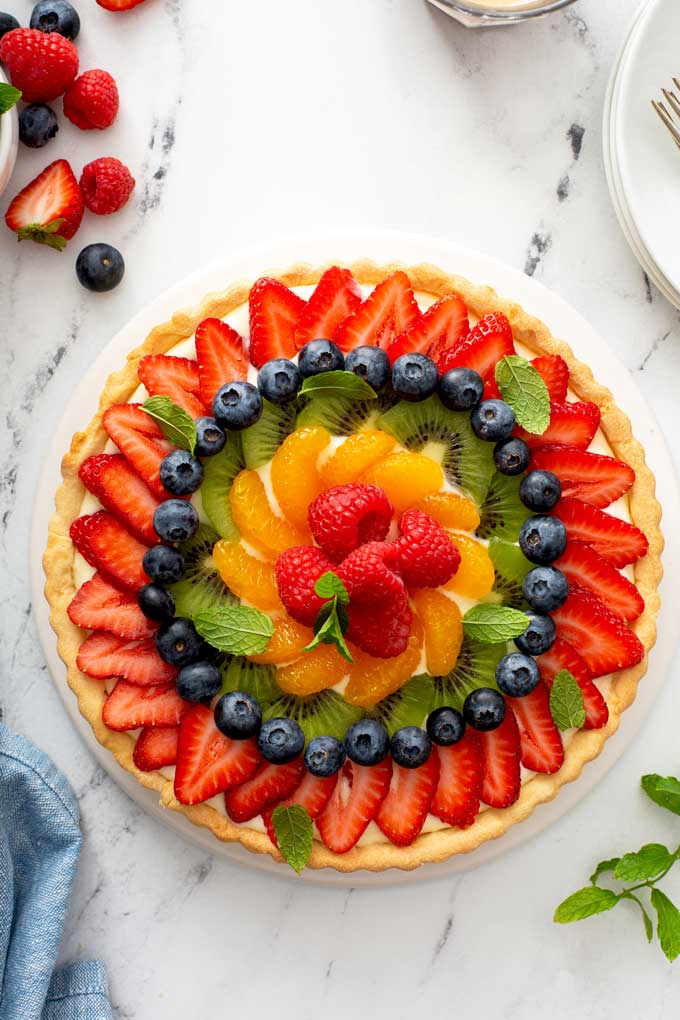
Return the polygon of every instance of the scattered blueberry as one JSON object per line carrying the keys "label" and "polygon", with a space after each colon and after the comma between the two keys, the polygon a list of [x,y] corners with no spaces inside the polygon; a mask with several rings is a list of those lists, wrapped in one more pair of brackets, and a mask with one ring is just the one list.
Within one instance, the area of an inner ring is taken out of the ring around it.
{"label": "scattered blueberry", "polygon": [[142,587],[138,593],[137,599],[139,607],[147,618],[160,622],[172,619],[175,611],[175,605],[174,598],[168,590],[159,584],[151,583]]}
{"label": "scattered blueberry", "polygon": [[551,617],[546,614],[527,613],[528,625],[523,634],[515,638],[515,644],[519,650],[527,655],[540,655],[549,650],[556,638],[556,627]]}
{"label": "scattered blueberry", "polygon": [[506,709],[505,701],[501,693],[491,688],[482,687],[475,690],[466,697],[463,707],[463,714],[466,722],[473,728],[480,731],[489,731],[498,728],[504,720]]}
{"label": "scattered blueberry", "polygon": [[439,394],[442,404],[446,407],[457,412],[470,411],[481,401],[484,388],[484,384],[480,375],[473,369],[462,367],[456,367],[444,373],[439,384]]}
{"label": "scattered blueberry", "polygon": [[304,762],[307,769],[312,775],[326,778],[336,774],[344,763],[346,755],[343,745],[336,738],[328,736],[322,736],[311,739],[305,751]]}
{"label": "scattered blueberry", "polygon": [[264,364],[259,373],[257,384],[261,395],[272,403],[280,405],[292,401],[297,395],[302,384],[302,375],[297,365],[293,362],[284,358],[275,358]]}
{"label": "scattered blueberry", "polygon": [[366,345],[357,347],[348,354],[345,359],[345,369],[364,379],[376,392],[382,389],[388,381],[390,370],[389,358],[384,350],[380,348]]}
{"label": "scattered blueberry", "polygon": [[220,427],[215,419],[211,417],[202,417],[195,420],[196,434],[195,454],[200,457],[209,457],[218,453],[224,448],[226,441],[226,436],[224,432]]}
{"label": "scattered blueberry", "polygon": [[389,738],[385,727],[375,719],[367,718],[353,723],[347,730],[344,740],[344,747],[348,757],[357,764],[365,766],[376,765],[386,757],[389,749]]}
{"label": "scattered blueberry", "polygon": [[565,550],[567,539],[566,529],[562,521],[551,515],[535,515],[527,519],[522,525],[519,536],[519,545],[526,558],[535,564],[545,565],[549,564],[560,557]]}
{"label": "scattered blueberry", "polygon": [[441,746],[450,746],[459,742],[465,733],[466,724],[462,714],[456,709],[449,707],[441,707],[431,712],[427,720],[427,731],[434,744]]}
{"label": "scattered blueberry", "polygon": [[276,717],[263,723],[259,732],[257,740],[257,746],[263,758],[271,763],[283,764],[291,761],[301,753],[304,747],[305,739],[304,733],[298,723],[292,719],[281,717]]}
{"label": "scattered blueberry", "polygon": [[556,505],[561,495],[561,484],[559,478],[551,472],[543,470],[533,470],[521,482],[519,493],[520,499],[527,508],[538,513],[544,513],[549,511]]}
{"label": "scattered blueberry", "polygon": [[183,667],[199,659],[204,649],[203,641],[196,630],[192,621],[182,617],[177,617],[168,623],[161,626],[155,636],[156,649],[163,660],[174,666]]}
{"label": "scattered blueberry", "polygon": [[429,734],[419,726],[407,726],[399,729],[394,733],[390,743],[390,749],[393,760],[399,765],[408,769],[417,768],[424,764],[430,756],[432,749],[432,744]]}
{"label": "scattered blueberry", "polygon": [[74,7],[66,0],[41,0],[34,6],[30,20],[29,27],[47,33],[55,32],[73,41],[78,36],[80,29],[80,18]]}
{"label": "scattered blueberry", "polygon": [[169,499],[160,504],[155,511],[153,517],[153,525],[154,529],[161,539],[166,542],[179,542],[184,541],[192,537],[198,528],[199,520],[198,513],[191,503],[178,499]]}
{"label": "scattered blueberry", "polygon": [[259,731],[262,721],[262,713],[258,701],[249,693],[238,691],[232,691],[220,697],[215,706],[214,714],[216,726],[223,734],[231,739],[247,739],[255,736]]}
{"label": "scattered blueberry", "polygon": [[511,653],[506,655],[501,659],[496,668],[496,681],[501,691],[509,697],[520,698],[530,694],[537,686],[540,681],[540,672],[535,660],[528,655],[517,653]]}
{"label": "scattered blueberry", "polygon": [[298,367],[302,377],[309,377],[329,371],[342,370],[345,366],[344,354],[337,345],[327,339],[315,339],[305,344],[300,350],[298,358]]}
{"label": "scattered blueberry", "polygon": [[178,449],[168,454],[161,463],[159,471],[161,484],[173,495],[178,496],[190,495],[199,488],[203,480],[203,468],[199,460],[186,450]]}
{"label": "scattered blueberry", "polygon": [[87,289],[96,292],[106,292],[115,288],[123,278],[125,270],[124,260],[120,252],[109,244],[100,242],[91,244],[82,249],[76,260],[76,273],[80,283]]}
{"label": "scattered blueberry", "polygon": [[201,661],[191,663],[183,667],[177,676],[176,682],[177,692],[181,698],[193,702],[205,702],[211,700],[220,690],[222,683],[222,676],[218,667],[208,661]]}
{"label": "scattered blueberry", "polygon": [[560,570],[553,566],[537,566],[528,572],[525,576],[522,583],[522,590],[525,598],[531,608],[540,613],[549,613],[559,608],[567,598],[569,588],[567,578]]}
{"label": "scattered blueberry", "polygon": [[408,353],[397,358],[392,366],[392,372],[391,381],[393,390],[399,398],[409,401],[419,401],[424,400],[436,391],[439,381],[439,376],[437,367],[434,361],[427,356],[419,353]]}
{"label": "scattered blueberry", "polygon": [[146,574],[154,581],[164,584],[173,583],[181,579],[184,569],[184,561],[180,552],[171,546],[159,544],[147,550],[143,558],[143,567]]}
{"label": "scattered blueberry", "polygon": [[245,381],[236,380],[223,386],[218,390],[213,402],[213,415],[223,428],[240,431],[252,425],[261,417],[263,408],[261,395],[257,387]]}
{"label": "scattered blueberry", "polygon": [[496,442],[507,438],[513,430],[515,423],[515,416],[510,406],[502,400],[491,399],[482,402],[473,409],[470,419],[471,426],[476,436],[482,440]]}
{"label": "scattered blueberry", "polygon": [[18,20],[13,16],[7,13],[0,12],[0,38],[10,31],[20,27]]}
{"label": "scattered blueberry", "polygon": [[493,452],[494,462],[498,471],[504,475],[513,476],[523,473],[529,465],[531,454],[529,447],[521,438],[511,437],[497,443]]}
{"label": "scattered blueberry", "polygon": [[22,143],[31,148],[40,148],[47,144],[57,133],[59,129],[57,118],[51,107],[42,104],[32,104],[24,108],[19,115],[19,136]]}

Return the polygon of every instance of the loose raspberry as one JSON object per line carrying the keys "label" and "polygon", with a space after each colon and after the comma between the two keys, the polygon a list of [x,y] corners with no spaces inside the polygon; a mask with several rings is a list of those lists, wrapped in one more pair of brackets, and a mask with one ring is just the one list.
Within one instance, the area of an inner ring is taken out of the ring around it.
{"label": "loose raspberry", "polygon": [[0,60],[7,66],[12,84],[22,92],[22,100],[31,103],[52,101],[67,90],[76,77],[79,65],[78,53],[73,43],[58,33],[45,33],[37,29],[17,28],[5,34],[0,41]]}
{"label": "loose raspberry", "polygon": [[88,163],[83,169],[79,184],[86,207],[95,214],[104,215],[116,212],[126,204],[135,186],[135,181],[127,167],[119,160],[113,157],[103,157]]}
{"label": "loose raspberry", "polygon": [[338,561],[343,559],[354,549],[366,542],[380,542],[387,534],[393,513],[393,508],[383,490],[373,485],[359,484],[347,484],[332,488],[324,492],[313,501],[308,510],[308,521],[316,541],[327,554]]}
{"label": "loose raspberry", "polygon": [[64,97],[63,107],[65,116],[82,130],[97,129],[103,130],[112,124],[117,114],[119,105],[119,95],[115,80],[108,72],[97,69],[86,71],[72,83]]}
{"label": "loose raspberry", "polygon": [[275,565],[276,580],[280,597],[290,615],[299,622],[309,626],[313,625],[324,601],[314,593],[314,583],[324,573],[335,568],[335,564],[328,558],[322,550],[312,546],[296,546],[288,549],[279,556]]}
{"label": "loose raspberry", "polygon": [[389,600],[382,605],[368,612],[366,607],[349,605],[348,610],[349,624],[345,637],[351,642],[368,654],[378,658],[389,658],[399,655],[406,650],[413,620],[413,614],[408,604],[404,605],[400,612],[396,612]]}
{"label": "loose raspberry", "polygon": [[440,525],[427,513],[414,509],[404,511],[399,520],[400,537],[393,545],[394,554],[393,569],[399,572],[408,587],[437,587],[446,583],[457,571],[460,561],[460,554]]}
{"label": "loose raspberry", "polygon": [[399,613],[409,599],[402,578],[391,569],[395,556],[394,546],[384,542],[367,542],[351,552],[336,569],[338,576],[343,580],[348,592],[351,605],[362,607],[371,614],[388,602],[393,612]]}

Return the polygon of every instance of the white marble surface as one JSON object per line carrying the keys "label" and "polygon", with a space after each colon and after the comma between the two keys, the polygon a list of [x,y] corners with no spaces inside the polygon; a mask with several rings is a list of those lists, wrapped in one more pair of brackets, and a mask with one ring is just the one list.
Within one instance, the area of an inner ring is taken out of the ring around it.
{"label": "white marble surface", "polygon": [[[216,5],[215,0],[150,0],[128,16],[112,16],[82,0],[81,66],[104,66],[115,74],[121,86],[122,114],[110,132],[81,133],[66,123],[48,150],[22,153],[6,199],[50,159],[66,155],[77,169],[98,154],[114,154],[128,162],[139,182],[134,201],[122,214],[102,221],[90,216],[65,255],[17,244],[0,227],[0,406],[6,426],[0,434],[0,518],[2,547],[0,697],[5,721],[49,752],[71,780],[80,798],[86,841],[62,956],[101,955],[109,966],[113,999],[119,1018],[205,1017],[238,1009],[240,1015],[401,1017],[414,1012],[507,1018],[676,1017],[679,979],[656,948],[647,948],[638,918],[621,911],[565,929],[550,921],[554,905],[585,880],[594,861],[653,839],[678,843],[676,820],[644,802],[636,784],[644,771],[679,774],[677,731],[680,671],[675,669],[635,745],[591,795],[539,838],[492,864],[445,882],[376,890],[320,888],[244,871],[194,850],[142,815],[99,768],[79,741],[48,678],[32,622],[27,577],[28,511],[46,441],[83,369],[134,311],[172,282],[220,254],[283,234],[361,226],[428,233],[482,249],[530,272],[570,301],[607,339],[649,398],[670,441],[675,442],[680,315],[649,286],[622,239],[607,194],[601,159],[600,120],[607,75],[637,0],[585,0],[546,21],[478,34],[463,29],[420,0],[304,0]],[[79,244],[102,239],[117,244],[127,257],[128,277],[111,295],[89,295],[78,286],[72,267]],[[27,20],[29,0],[6,0],[5,6]]]}

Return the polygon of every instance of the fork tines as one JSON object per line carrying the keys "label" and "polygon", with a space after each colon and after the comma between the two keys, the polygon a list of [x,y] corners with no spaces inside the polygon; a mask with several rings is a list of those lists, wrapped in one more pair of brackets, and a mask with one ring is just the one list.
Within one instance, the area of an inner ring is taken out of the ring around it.
{"label": "fork tines", "polygon": [[[662,93],[667,105],[660,101],[652,100],[652,105],[655,111],[671,135],[677,146],[680,148],[680,128],[673,123],[673,114],[680,122],[680,99],[677,98],[680,93],[680,82],[677,77],[673,77],[672,81],[678,94],[663,88]],[[671,113],[666,107],[670,107]]]}

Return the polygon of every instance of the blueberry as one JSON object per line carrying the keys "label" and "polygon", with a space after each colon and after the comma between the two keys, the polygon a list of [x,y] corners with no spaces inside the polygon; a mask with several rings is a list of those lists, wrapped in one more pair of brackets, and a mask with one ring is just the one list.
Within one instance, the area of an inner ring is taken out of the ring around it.
{"label": "blueberry", "polygon": [[395,732],[390,742],[390,749],[393,760],[399,765],[408,769],[418,768],[426,762],[430,756],[432,749],[432,743],[427,731],[417,726],[407,726],[399,729]]}
{"label": "blueberry", "polygon": [[567,539],[566,529],[562,521],[555,517],[547,515],[536,515],[529,518],[522,524],[519,535],[519,545],[526,558],[532,562],[541,565],[547,565],[560,557],[565,550]]}
{"label": "blueberry", "polygon": [[184,449],[177,449],[168,454],[161,463],[159,471],[161,484],[171,493],[176,496],[190,495],[199,488],[203,480],[203,469],[199,460]]}
{"label": "blueberry", "polygon": [[501,659],[496,668],[496,681],[501,691],[509,697],[520,698],[530,694],[537,686],[540,681],[540,672],[535,660],[528,655],[517,653],[511,653],[506,655]]}
{"label": "blueberry", "polygon": [[303,346],[299,352],[298,361],[298,367],[302,377],[309,377],[329,371],[342,370],[345,366],[345,361],[343,353],[338,346],[328,339],[314,339]]}
{"label": "blueberry", "polygon": [[177,617],[168,623],[161,626],[155,636],[156,649],[163,660],[174,666],[183,667],[198,660],[203,652],[204,645],[191,620],[181,617]]}
{"label": "blueberry", "polygon": [[527,655],[540,655],[549,650],[556,638],[556,626],[549,615],[527,612],[528,625],[525,631],[515,639],[515,644],[519,650]]}
{"label": "blueberry", "polygon": [[556,505],[561,495],[561,484],[559,478],[551,472],[543,470],[533,470],[521,482],[519,493],[520,499],[527,508],[535,512],[542,513],[548,512]]}
{"label": "blueberry", "polygon": [[311,740],[305,751],[304,760],[307,770],[313,775],[321,777],[329,777],[337,773],[344,763],[346,755],[343,745],[336,738],[329,736],[320,736]]}
{"label": "blueberry", "polygon": [[345,359],[345,369],[364,379],[376,392],[382,389],[388,381],[390,370],[390,363],[386,352],[380,348],[372,346],[359,346],[350,352]]}
{"label": "blueberry", "polygon": [[123,257],[117,249],[106,243],[93,243],[82,249],[76,260],[76,273],[80,282],[85,288],[95,292],[106,292],[115,288],[123,279],[125,268]]}
{"label": "blueberry", "polygon": [[196,434],[195,454],[200,457],[209,457],[218,453],[224,448],[226,441],[226,436],[224,432],[220,427],[215,419],[211,417],[202,417],[195,420]]}
{"label": "blueberry", "polygon": [[166,542],[179,542],[184,541],[192,537],[198,528],[199,520],[198,513],[191,503],[178,499],[169,499],[160,504],[154,512],[153,519],[153,525],[154,529],[161,539]]}
{"label": "blueberry", "polygon": [[220,690],[222,683],[222,676],[218,667],[208,661],[198,661],[185,666],[180,671],[176,680],[177,692],[181,698],[193,702],[203,702],[210,701]]}
{"label": "blueberry", "polygon": [[24,108],[19,115],[19,138],[28,148],[40,148],[47,144],[57,133],[59,129],[57,119],[53,110],[45,104],[33,104]]}
{"label": "blueberry", "polygon": [[305,739],[304,733],[298,723],[292,719],[281,717],[277,717],[266,721],[262,725],[257,738],[257,746],[263,758],[271,763],[283,764],[291,761],[301,753],[304,747]]}
{"label": "blueberry", "polygon": [[20,27],[18,20],[10,14],[0,12],[0,38],[10,31]]}
{"label": "blueberry", "polygon": [[47,33],[55,32],[72,41],[78,36],[80,29],[80,22],[79,15],[71,4],[65,0],[41,0],[34,6],[30,20],[29,27]]}
{"label": "blueberry", "polygon": [[537,566],[528,572],[525,576],[522,583],[522,590],[525,598],[531,608],[540,613],[549,613],[559,608],[566,600],[569,588],[567,578],[560,570],[553,566]]}
{"label": "blueberry", "polygon": [[233,691],[221,696],[215,706],[214,714],[216,726],[223,734],[231,739],[248,739],[255,736],[259,731],[262,721],[262,713],[259,703],[251,694],[240,691]]}
{"label": "blueberry", "polygon": [[293,362],[284,358],[275,358],[264,364],[259,373],[257,384],[261,395],[272,403],[280,405],[292,401],[297,395],[302,384],[302,375],[297,365]]}
{"label": "blueberry", "polygon": [[513,430],[515,423],[515,417],[514,413],[508,404],[501,400],[492,399],[484,401],[476,406],[471,413],[470,422],[473,431],[478,438],[487,441],[497,442],[507,438]]}
{"label": "blueberry", "polygon": [[456,367],[444,373],[439,384],[439,394],[442,404],[449,409],[460,412],[472,410],[482,399],[484,384],[480,375],[472,369],[463,367]]}
{"label": "blueberry", "polygon": [[159,584],[152,583],[144,586],[138,592],[137,599],[139,607],[147,618],[157,621],[169,621],[174,616],[175,608],[174,598],[168,590]]}
{"label": "blueberry", "polygon": [[523,473],[529,465],[531,454],[529,447],[521,438],[511,437],[497,443],[493,452],[494,463],[498,471],[504,475],[513,476]]}
{"label": "blueberry", "polygon": [[159,544],[147,550],[143,558],[143,567],[146,574],[154,581],[164,584],[174,583],[181,579],[184,569],[184,561],[180,551],[170,546]]}
{"label": "blueberry", "polygon": [[392,366],[392,387],[396,395],[401,399],[409,401],[419,401],[424,400],[436,391],[439,380],[439,375],[435,362],[427,356],[419,353],[408,353],[397,358]]}
{"label": "blueberry", "polygon": [[262,398],[258,389],[250,383],[238,380],[227,384],[219,389],[213,401],[213,415],[223,428],[240,431],[252,425],[261,417],[263,408]]}
{"label": "blueberry", "polygon": [[441,707],[431,712],[427,720],[427,731],[434,744],[441,746],[450,746],[459,742],[465,733],[466,724],[462,714],[456,709],[449,707]]}
{"label": "blueberry", "polygon": [[502,694],[491,688],[482,687],[475,690],[466,697],[463,707],[463,714],[466,722],[473,728],[480,731],[489,731],[498,728],[502,723],[505,717],[506,707]]}
{"label": "blueberry", "polygon": [[347,730],[344,740],[344,747],[348,757],[358,765],[371,766],[379,763],[386,757],[389,749],[389,738],[385,727],[375,719],[367,718],[353,723]]}

